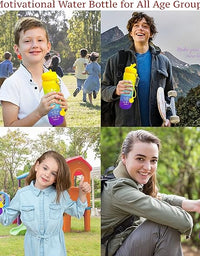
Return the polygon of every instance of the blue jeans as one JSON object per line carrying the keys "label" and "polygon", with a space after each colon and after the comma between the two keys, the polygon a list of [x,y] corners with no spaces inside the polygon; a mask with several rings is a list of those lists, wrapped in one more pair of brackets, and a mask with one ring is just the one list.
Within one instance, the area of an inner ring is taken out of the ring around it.
{"label": "blue jeans", "polygon": [[[86,79],[78,79],[77,77],[77,87],[79,90],[80,92],[83,87],[84,83]],[[83,101],[86,101],[86,94],[83,90]]]}

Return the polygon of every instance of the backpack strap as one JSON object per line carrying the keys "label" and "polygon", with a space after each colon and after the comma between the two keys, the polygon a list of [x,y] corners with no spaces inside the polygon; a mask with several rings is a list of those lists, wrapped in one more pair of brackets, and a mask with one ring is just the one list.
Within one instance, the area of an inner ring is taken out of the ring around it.
{"label": "backpack strap", "polygon": [[118,66],[117,77],[118,81],[122,80],[123,78],[124,69],[125,69],[128,57],[128,51],[122,50],[121,50],[117,53],[119,53],[119,59]]}
{"label": "backpack strap", "polygon": [[103,243],[107,242],[106,247],[105,256],[108,256],[108,247],[110,242],[115,236],[115,235],[119,234],[124,231],[133,224],[135,218],[134,215],[132,215],[130,216],[117,226],[115,227],[113,232],[109,235],[106,236],[101,239],[101,244],[105,244]]}

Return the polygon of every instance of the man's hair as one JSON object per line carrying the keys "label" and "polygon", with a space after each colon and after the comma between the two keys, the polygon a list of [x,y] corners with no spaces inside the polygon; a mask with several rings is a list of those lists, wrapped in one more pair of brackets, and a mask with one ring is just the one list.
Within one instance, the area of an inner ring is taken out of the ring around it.
{"label": "man's hair", "polygon": [[9,52],[5,52],[4,54],[4,58],[7,60],[13,55]]}
{"label": "man's hair", "polygon": [[84,48],[80,50],[80,53],[81,57],[84,57],[82,58],[86,57],[88,52],[87,49]]}
{"label": "man's hair", "polygon": [[131,40],[133,44],[134,42],[134,41],[130,34],[130,33],[132,30],[134,24],[140,21],[144,18],[149,26],[150,28],[150,30],[152,37],[148,40],[151,41],[157,32],[156,25],[155,27],[154,19],[151,17],[147,15],[142,12],[134,12],[132,15],[131,20],[130,18],[127,24],[127,29],[129,33],[128,35],[130,40]]}
{"label": "man's hair", "polygon": [[15,44],[17,45],[19,44],[20,34],[21,31],[26,32],[28,30],[36,28],[41,28],[45,30],[46,34],[47,41],[49,42],[49,38],[47,30],[45,26],[41,21],[36,18],[32,17],[24,17],[17,21],[17,22],[15,26],[14,31]]}

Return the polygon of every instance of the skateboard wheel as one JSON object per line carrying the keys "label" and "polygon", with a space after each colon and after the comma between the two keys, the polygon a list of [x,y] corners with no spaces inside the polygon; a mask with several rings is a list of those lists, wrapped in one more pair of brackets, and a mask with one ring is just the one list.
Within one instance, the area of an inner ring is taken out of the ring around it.
{"label": "skateboard wheel", "polygon": [[170,90],[172,91],[168,91],[168,97],[177,97],[177,92],[174,90]]}
{"label": "skateboard wheel", "polygon": [[180,120],[179,116],[171,116],[170,118],[170,122],[174,124],[181,122],[180,121]]}

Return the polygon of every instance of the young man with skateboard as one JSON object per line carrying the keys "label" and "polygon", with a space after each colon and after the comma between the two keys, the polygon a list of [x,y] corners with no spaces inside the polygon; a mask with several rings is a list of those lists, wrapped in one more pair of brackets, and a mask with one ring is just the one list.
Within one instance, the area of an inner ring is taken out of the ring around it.
{"label": "young man with skateboard", "polygon": [[[160,115],[157,104],[157,89],[160,87],[164,88],[165,100],[169,102],[169,98],[167,96],[168,91],[173,90],[172,67],[167,57],[162,54],[160,48],[153,45],[151,41],[157,32],[153,18],[141,12],[134,12],[131,19],[128,21],[127,28],[129,33],[129,37],[132,43],[130,50],[124,52],[124,59],[126,59],[124,67],[129,66],[135,62],[139,78],[139,82],[136,86],[136,98],[130,109],[121,109],[119,103],[120,95],[126,93],[130,92],[130,88],[132,85],[130,81],[125,81],[119,71],[119,61],[120,57],[118,53],[112,56],[107,62],[102,81],[102,89],[101,93],[103,102],[113,102],[112,110],[115,119],[113,125],[114,126],[171,126],[170,119],[171,112],[169,109],[166,114],[167,117],[164,123]],[[102,109],[102,120],[104,113]],[[105,125],[107,126],[113,126],[112,125]]]}

